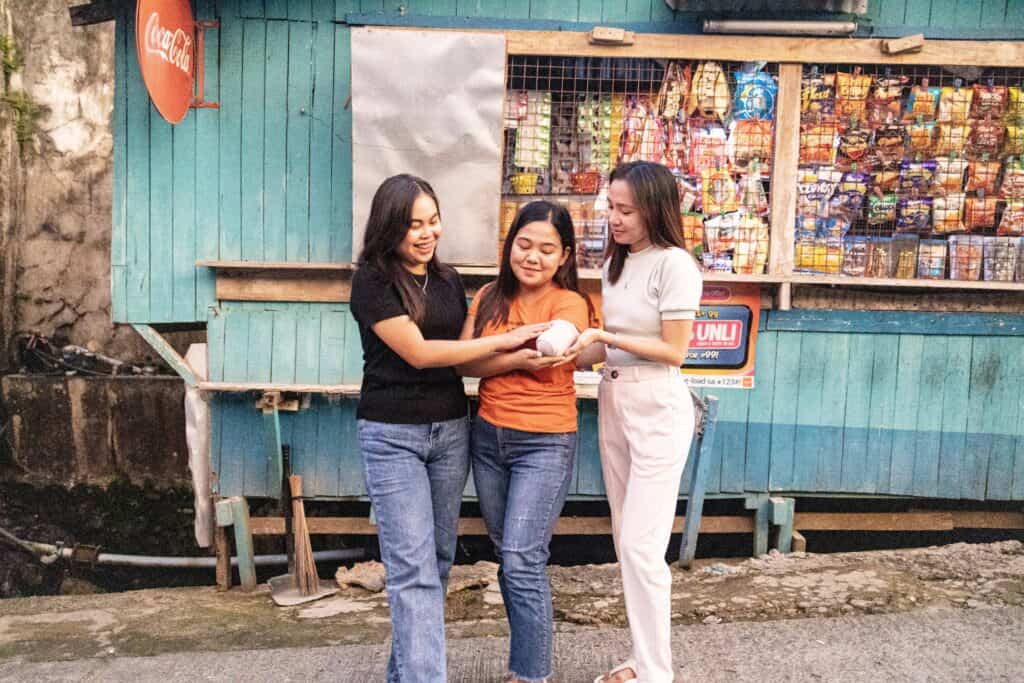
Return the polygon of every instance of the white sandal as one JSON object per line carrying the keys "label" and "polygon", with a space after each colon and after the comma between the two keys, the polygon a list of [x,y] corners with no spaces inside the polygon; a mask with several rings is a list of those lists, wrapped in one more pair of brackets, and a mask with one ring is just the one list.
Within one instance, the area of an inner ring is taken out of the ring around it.
{"label": "white sandal", "polygon": [[606,678],[626,669],[631,669],[634,673],[634,678],[626,679],[624,683],[635,683],[637,679],[635,678],[636,668],[635,660],[629,659],[604,674],[599,675],[594,681],[594,683],[601,683]]}

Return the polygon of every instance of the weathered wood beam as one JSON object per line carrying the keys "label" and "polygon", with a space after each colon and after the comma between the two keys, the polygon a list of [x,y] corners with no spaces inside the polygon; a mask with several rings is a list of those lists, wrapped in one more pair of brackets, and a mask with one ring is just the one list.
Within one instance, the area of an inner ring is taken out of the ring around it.
{"label": "weathered wood beam", "polygon": [[116,10],[116,4],[114,0],[98,0],[87,4],[77,5],[69,7],[69,13],[72,26],[84,26],[107,22],[115,20]]}

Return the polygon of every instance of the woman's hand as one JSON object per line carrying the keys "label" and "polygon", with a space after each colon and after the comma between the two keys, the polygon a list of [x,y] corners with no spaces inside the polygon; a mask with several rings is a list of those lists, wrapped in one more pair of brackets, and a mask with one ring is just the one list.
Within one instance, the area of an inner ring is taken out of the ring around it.
{"label": "woman's hand", "polygon": [[518,349],[528,342],[536,338],[550,327],[550,322],[545,322],[521,326],[503,334],[498,337],[499,345],[496,350],[499,351],[513,351]]}
{"label": "woman's hand", "polygon": [[511,353],[513,357],[516,369],[524,371],[533,372],[546,369],[562,363],[566,361],[565,356],[544,356],[539,351],[527,348],[523,348]]}
{"label": "woman's hand", "polygon": [[596,342],[603,341],[604,330],[597,328],[589,328],[581,333],[574,344],[567,350],[565,355],[567,359],[578,355],[587,347]]}

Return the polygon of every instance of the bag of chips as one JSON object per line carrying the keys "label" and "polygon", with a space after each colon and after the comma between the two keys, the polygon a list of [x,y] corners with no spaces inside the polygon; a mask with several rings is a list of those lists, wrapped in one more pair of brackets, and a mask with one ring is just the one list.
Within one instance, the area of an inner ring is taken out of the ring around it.
{"label": "bag of chips", "polygon": [[874,168],[871,175],[871,180],[873,188],[880,192],[892,192],[898,190],[900,175],[900,161],[893,161]]}
{"label": "bag of chips", "polygon": [[716,169],[704,169],[701,174],[702,200],[702,209],[704,214],[711,216],[735,211],[738,207],[738,203],[736,183],[728,169],[720,168]]}
{"label": "bag of chips", "polygon": [[[741,217],[739,212],[732,212],[706,218],[704,222],[704,232],[706,248],[705,257],[709,254],[717,256],[733,250]],[[729,271],[731,272],[732,266],[730,258]]]}
{"label": "bag of chips", "polygon": [[873,127],[898,121],[901,113],[901,98],[904,84],[908,81],[906,76],[894,76],[887,74],[876,79],[867,103],[867,122]]}
{"label": "bag of chips", "polygon": [[866,174],[855,171],[851,171],[843,174],[832,201],[834,209],[845,213],[853,218],[859,216],[868,187],[869,178]]}
{"label": "bag of chips", "polygon": [[724,129],[716,126],[709,128],[699,128],[691,131],[690,140],[690,149],[688,158],[689,164],[689,175],[700,176],[703,170],[723,167],[727,166],[727,135]]}
{"label": "bag of chips", "polygon": [[760,70],[755,72],[735,71],[734,75],[736,82],[736,86],[733,109],[734,119],[739,120],[757,119],[771,121],[774,116],[775,102],[778,86],[772,75]]}
{"label": "bag of chips", "polygon": [[744,167],[754,160],[758,160],[763,164],[770,163],[773,139],[772,122],[769,120],[751,119],[749,120],[736,120],[730,126],[731,132],[728,139],[727,148],[727,153],[733,164],[738,167]]}
{"label": "bag of chips", "polygon": [[703,216],[698,213],[684,213],[682,216],[682,223],[685,249],[699,262],[702,258],[704,234]]}
{"label": "bag of chips", "polygon": [[995,156],[999,151],[1003,143],[1004,127],[1001,122],[987,119],[973,123],[967,146],[967,153],[978,159],[985,155]]}
{"label": "bag of chips", "polygon": [[870,92],[872,76],[862,74],[860,67],[855,67],[853,73],[837,72],[836,77],[836,116],[842,119],[852,117],[864,119],[866,100]]}
{"label": "bag of chips", "polygon": [[1017,236],[1024,235],[1024,200],[1015,200],[1006,201],[997,231],[997,235],[1010,235]]}
{"label": "bag of chips", "polygon": [[1007,105],[1007,87],[1001,86],[974,84],[973,89],[973,99],[970,114],[971,118],[982,119],[989,117],[996,119],[1000,118],[1004,115]]}
{"label": "bag of chips", "polygon": [[934,154],[938,156],[949,155],[963,155],[967,142],[970,136],[971,126],[966,124],[937,124],[934,142]]}
{"label": "bag of chips", "polygon": [[909,149],[911,154],[924,156],[930,154],[935,141],[936,124],[933,122],[918,122],[910,125],[908,130],[909,136]]}
{"label": "bag of chips", "polygon": [[931,230],[931,212],[933,199],[929,197],[919,198],[902,197],[898,204],[897,224],[896,231],[901,232],[909,232],[919,234],[928,234]]}
{"label": "bag of chips", "polygon": [[963,87],[942,87],[940,95],[937,120],[944,123],[964,123],[968,120],[974,92],[971,88]]}
{"label": "bag of chips", "polygon": [[1024,199],[1024,166],[1018,165],[1008,165],[1004,172],[1003,179],[1000,188],[999,196],[1004,199]]}
{"label": "bag of chips", "polygon": [[715,118],[722,122],[730,111],[731,99],[726,75],[719,62],[700,62],[691,80],[686,110],[688,115],[698,112],[700,116],[707,118]]}
{"label": "bag of chips", "polygon": [[960,232],[965,229],[961,218],[964,206],[965,196],[963,192],[952,192],[947,194],[934,197],[933,202],[933,231],[939,233],[947,233]]}
{"label": "bag of chips", "polygon": [[880,196],[873,194],[868,197],[868,214],[867,221],[869,225],[879,225],[895,223],[898,203],[897,195],[893,194],[888,194]]}
{"label": "bag of chips", "polygon": [[977,197],[969,197],[965,200],[964,217],[965,230],[970,231],[992,228],[995,224],[998,199],[994,196],[979,196]]}
{"label": "bag of chips", "polygon": [[899,178],[899,190],[904,193],[924,193],[931,187],[934,181],[937,164],[935,160],[917,161],[904,160],[901,164]]}
{"label": "bag of chips", "polygon": [[1020,124],[1024,121],[1024,90],[1020,87],[1008,87],[1008,103],[1005,117],[1008,122]]}
{"label": "bag of chips", "polygon": [[869,248],[868,238],[864,236],[847,236],[843,242],[843,259],[841,271],[843,275],[854,277],[863,277],[867,269]]}
{"label": "bag of chips", "polygon": [[904,116],[904,120],[908,122],[916,121],[920,118],[927,121],[936,119],[937,107],[941,91],[939,87],[929,87],[929,82],[926,78],[921,80],[921,85],[913,87],[908,98]]}
{"label": "bag of chips", "polygon": [[835,74],[820,75],[816,67],[812,67],[811,73],[803,77],[801,91],[801,111],[814,117],[827,118],[834,115],[835,93]]}
{"label": "bag of chips", "polygon": [[975,281],[981,278],[984,244],[984,237],[976,235],[951,235],[949,239],[949,250],[950,280]]}
{"label": "bag of chips", "polygon": [[1008,282],[1013,281],[1019,258],[1019,239],[1011,237],[996,237],[988,236],[984,238],[983,253],[983,279],[987,281],[997,281]]}
{"label": "bag of chips", "polygon": [[802,166],[798,168],[797,180],[797,233],[804,235],[815,235],[818,231],[818,219],[826,215],[828,203],[832,197],[841,179],[840,171],[832,167],[820,167]]}
{"label": "bag of chips", "polygon": [[1024,156],[1024,126],[1017,124],[1011,124],[1006,126],[1003,147],[1001,151],[1003,156]]}
{"label": "bag of chips", "polygon": [[996,184],[1000,169],[1000,163],[996,161],[979,160],[969,162],[968,168],[966,192],[983,192],[986,194],[994,194],[996,190]]}
{"label": "bag of chips", "polygon": [[747,274],[763,274],[767,260],[769,243],[769,233],[767,224],[755,214],[748,212],[741,212],[741,216],[734,248],[733,265],[736,273]]}
{"label": "bag of chips", "polygon": [[900,279],[915,279],[917,267],[917,256],[919,239],[917,235],[911,234],[894,234],[891,241],[892,255],[892,277]]}
{"label": "bag of chips", "polygon": [[844,168],[849,168],[851,164],[859,162],[863,160],[868,150],[871,133],[869,128],[858,126],[850,126],[840,134],[838,151],[839,155],[837,162]]}
{"label": "bag of chips", "polygon": [[921,279],[945,279],[947,253],[947,243],[943,240],[921,240],[918,247],[918,260],[917,277]]}
{"label": "bag of chips", "polygon": [[811,163],[832,164],[835,160],[837,125],[833,122],[810,122],[801,124],[799,159],[801,163]]}
{"label": "bag of chips", "polygon": [[938,192],[954,193],[963,191],[964,179],[964,174],[967,168],[967,159],[956,157],[942,157],[936,159],[936,168],[933,188]]}

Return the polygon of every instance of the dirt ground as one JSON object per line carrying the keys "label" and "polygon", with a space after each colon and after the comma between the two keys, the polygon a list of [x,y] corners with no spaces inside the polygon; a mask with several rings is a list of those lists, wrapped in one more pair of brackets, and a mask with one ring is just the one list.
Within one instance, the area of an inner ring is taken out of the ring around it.
{"label": "dirt ground", "polygon": [[[14,657],[30,661],[155,654],[186,651],[210,651],[383,642],[390,635],[386,599],[381,587],[382,567],[372,562],[338,571],[345,585],[337,595],[301,607],[275,607],[265,586],[250,594],[237,589],[222,594],[211,588],[154,589],[112,594],[70,595],[0,600],[0,659]],[[1024,606],[1024,545],[1017,540],[986,544],[959,544],[918,549],[831,554],[772,554],[749,560],[698,561],[690,571],[673,568],[673,619],[676,624],[711,624],[841,615],[902,612],[920,608],[959,608],[967,610],[998,606]],[[551,568],[556,629],[562,632],[626,624],[617,565],[589,565]],[[502,636],[508,632],[494,564],[484,563],[454,567],[449,589],[448,610],[449,637]]]}

